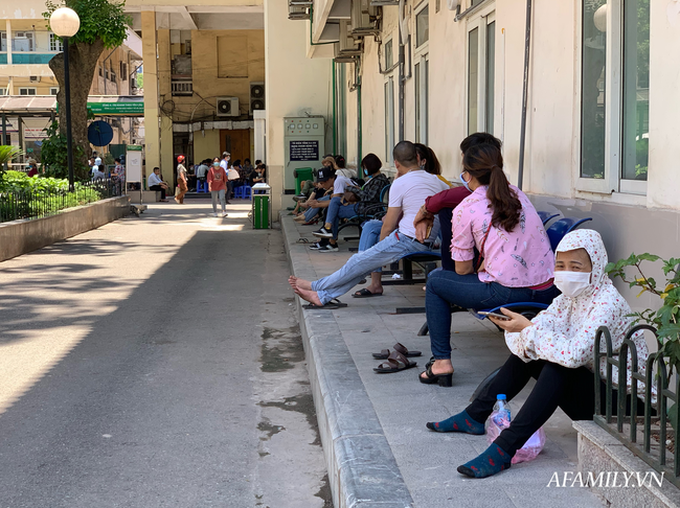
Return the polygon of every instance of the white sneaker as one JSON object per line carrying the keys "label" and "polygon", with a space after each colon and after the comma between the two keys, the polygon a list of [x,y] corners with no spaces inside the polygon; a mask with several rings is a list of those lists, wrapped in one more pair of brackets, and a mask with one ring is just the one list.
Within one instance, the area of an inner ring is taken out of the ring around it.
{"label": "white sneaker", "polygon": [[213,215],[215,217],[219,217],[219,214],[216,212],[214,212]]}
{"label": "white sneaker", "polygon": [[333,245],[329,244],[322,246],[318,249],[318,252],[335,252],[339,251],[339,249],[337,245]]}

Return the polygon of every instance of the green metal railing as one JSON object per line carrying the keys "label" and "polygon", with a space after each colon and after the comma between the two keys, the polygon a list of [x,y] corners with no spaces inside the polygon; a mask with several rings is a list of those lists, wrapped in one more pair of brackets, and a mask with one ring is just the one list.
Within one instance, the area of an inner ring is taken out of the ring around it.
{"label": "green metal railing", "polygon": [[[665,478],[680,488],[680,453],[678,453],[677,430],[680,424],[680,411],[674,411],[672,418],[668,415],[669,400],[676,405],[680,399],[680,376],[675,375],[674,390],[669,389],[670,382],[667,365],[660,353],[650,353],[646,361],[644,374],[640,372],[636,347],[631,338],[638,332],[650,331],[656,335],[656,329],[649,325],[642,324],[634,327],[626,334],[618,355],[613,353],[611,335],[608,328],[603,326],[597,330],[595,342],[595,361],[594,366],[595,376],[595,412],[594,421],[655,470],[665,474]],[[614,382],[613,371],[614,366],[618,369],[618,392],[615,415],[613,404]],[[672,425],[671,431],[676,438],[674,452],[667,450],[668,424]],[[641,417],[638,384],[644,384],[643,413]],[[603,381],[599,368],[601,358],[606,358],[606,374]],[[631,371],[631,383],[630,398],[626,397],[627,375]],[[601,397],[602,381],[605,382],[605,406],[603,415]],[[653,407],[653,389],[656,384],[657,408]],[[652,443],[652,432],[658,431],[658,442]],[[605,352],[601,352],[601,344],[604,336]],[[638,442],[642,436],[642,445]]]}
{"label": "green metal railing", "polygon": [[22,219],[34,219],[49,216],[71,207],[80,206],[100,200],[123,195],[124,191],[123,184],[119,181],[108,179],[99,179],[90,182],[78,183],[74,192],[69,192],[68,189],[15,190],[0,192],[0,223]]}

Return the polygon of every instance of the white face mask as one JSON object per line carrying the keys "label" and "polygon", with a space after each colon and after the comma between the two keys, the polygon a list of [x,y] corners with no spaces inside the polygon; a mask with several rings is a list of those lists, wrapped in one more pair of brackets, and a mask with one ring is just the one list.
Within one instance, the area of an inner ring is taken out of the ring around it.
{"label": "white face mask", "polygon": [[571,298],[575,298],[582,294],[590,285],[591,272],[556,271],[554,273],[554,284],[564,295]]}

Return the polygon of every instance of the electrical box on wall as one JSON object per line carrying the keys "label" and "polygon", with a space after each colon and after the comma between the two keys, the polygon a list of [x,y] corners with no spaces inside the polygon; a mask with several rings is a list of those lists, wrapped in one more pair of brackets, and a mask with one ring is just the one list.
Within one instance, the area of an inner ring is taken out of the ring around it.
{"label": "electrical box on wall", "polygon": [[284,187],[287,195],[295,192],[295,180],[294,173],[295,169],[309,167],[316,169],[320,168],[325,148],[325,121],[323,116],[311,116],[307,117],[294,117],[284,118],[284,140],[285,162]]}

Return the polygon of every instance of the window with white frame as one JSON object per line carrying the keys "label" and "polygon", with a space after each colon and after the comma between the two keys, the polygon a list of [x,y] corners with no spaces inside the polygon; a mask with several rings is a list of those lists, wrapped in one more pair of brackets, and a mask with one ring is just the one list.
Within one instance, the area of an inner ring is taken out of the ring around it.
{"label": "window with white frame", "polygon": [[579,177],[579,190],[609,193],[613,191],[642,194],[646,193],[649,147],[649,88],[650,0],[582,0],[581,69],[581,147]]}
{"label": "window with white frame", "polygon": [[62,52],[63,50],[63,43],[54,33],[50,33],[49,36],[49,43],[50,51],[53,52]]}
{"label": "window with white frame", "polygon": [[393,66],[394,62],[393,43],[392,38],[384,43],[384,60],[385,58],[384,66],[385,70],[389,69]]}
{"label": "window with white frame", "polygon": [[23,96],[30,95],[37,95],[37,89],[34,87],[20,87],[19,90],[19,95],[25,95]]}
{"label": "window with white frame", "polygon": [[421,46],[429,41],[429,5],[427,0],[416,8],[416,48]]}
{"label": "window with white frame", "polygon": [[59,88],[57,87],[50,87],[50,95],[57,95],[59,90]]}
{"label": "window with white frame", "polygon": [[0,96],[2,96],[6,95],[7,89],[5,88],[0,88]]}
{"label": "window with white frame", "polygon": [[428,140],[429,105],[429,5],[427,0],[415,9],[415,31],[416,35],[415,40],[414,71],[413,69],[415,96],[415,136],[416,142],[427,144]]}
{"label": "window with white frame", "polygon": [[491,5],[469,20],[467,28],[468,56],[467,77],[467,126],[468,134],[483,132],[494,133],[495,83],[495,46],[496,36],[495,7],[492,3]]}
{"label": "window with white frame", "polygon": [[386,80],[384,85],[385,105],[385,140],[386,162],[392,162],[393,157],[392,153],[395,145],[395,91],[394,76],[389,76]]}

